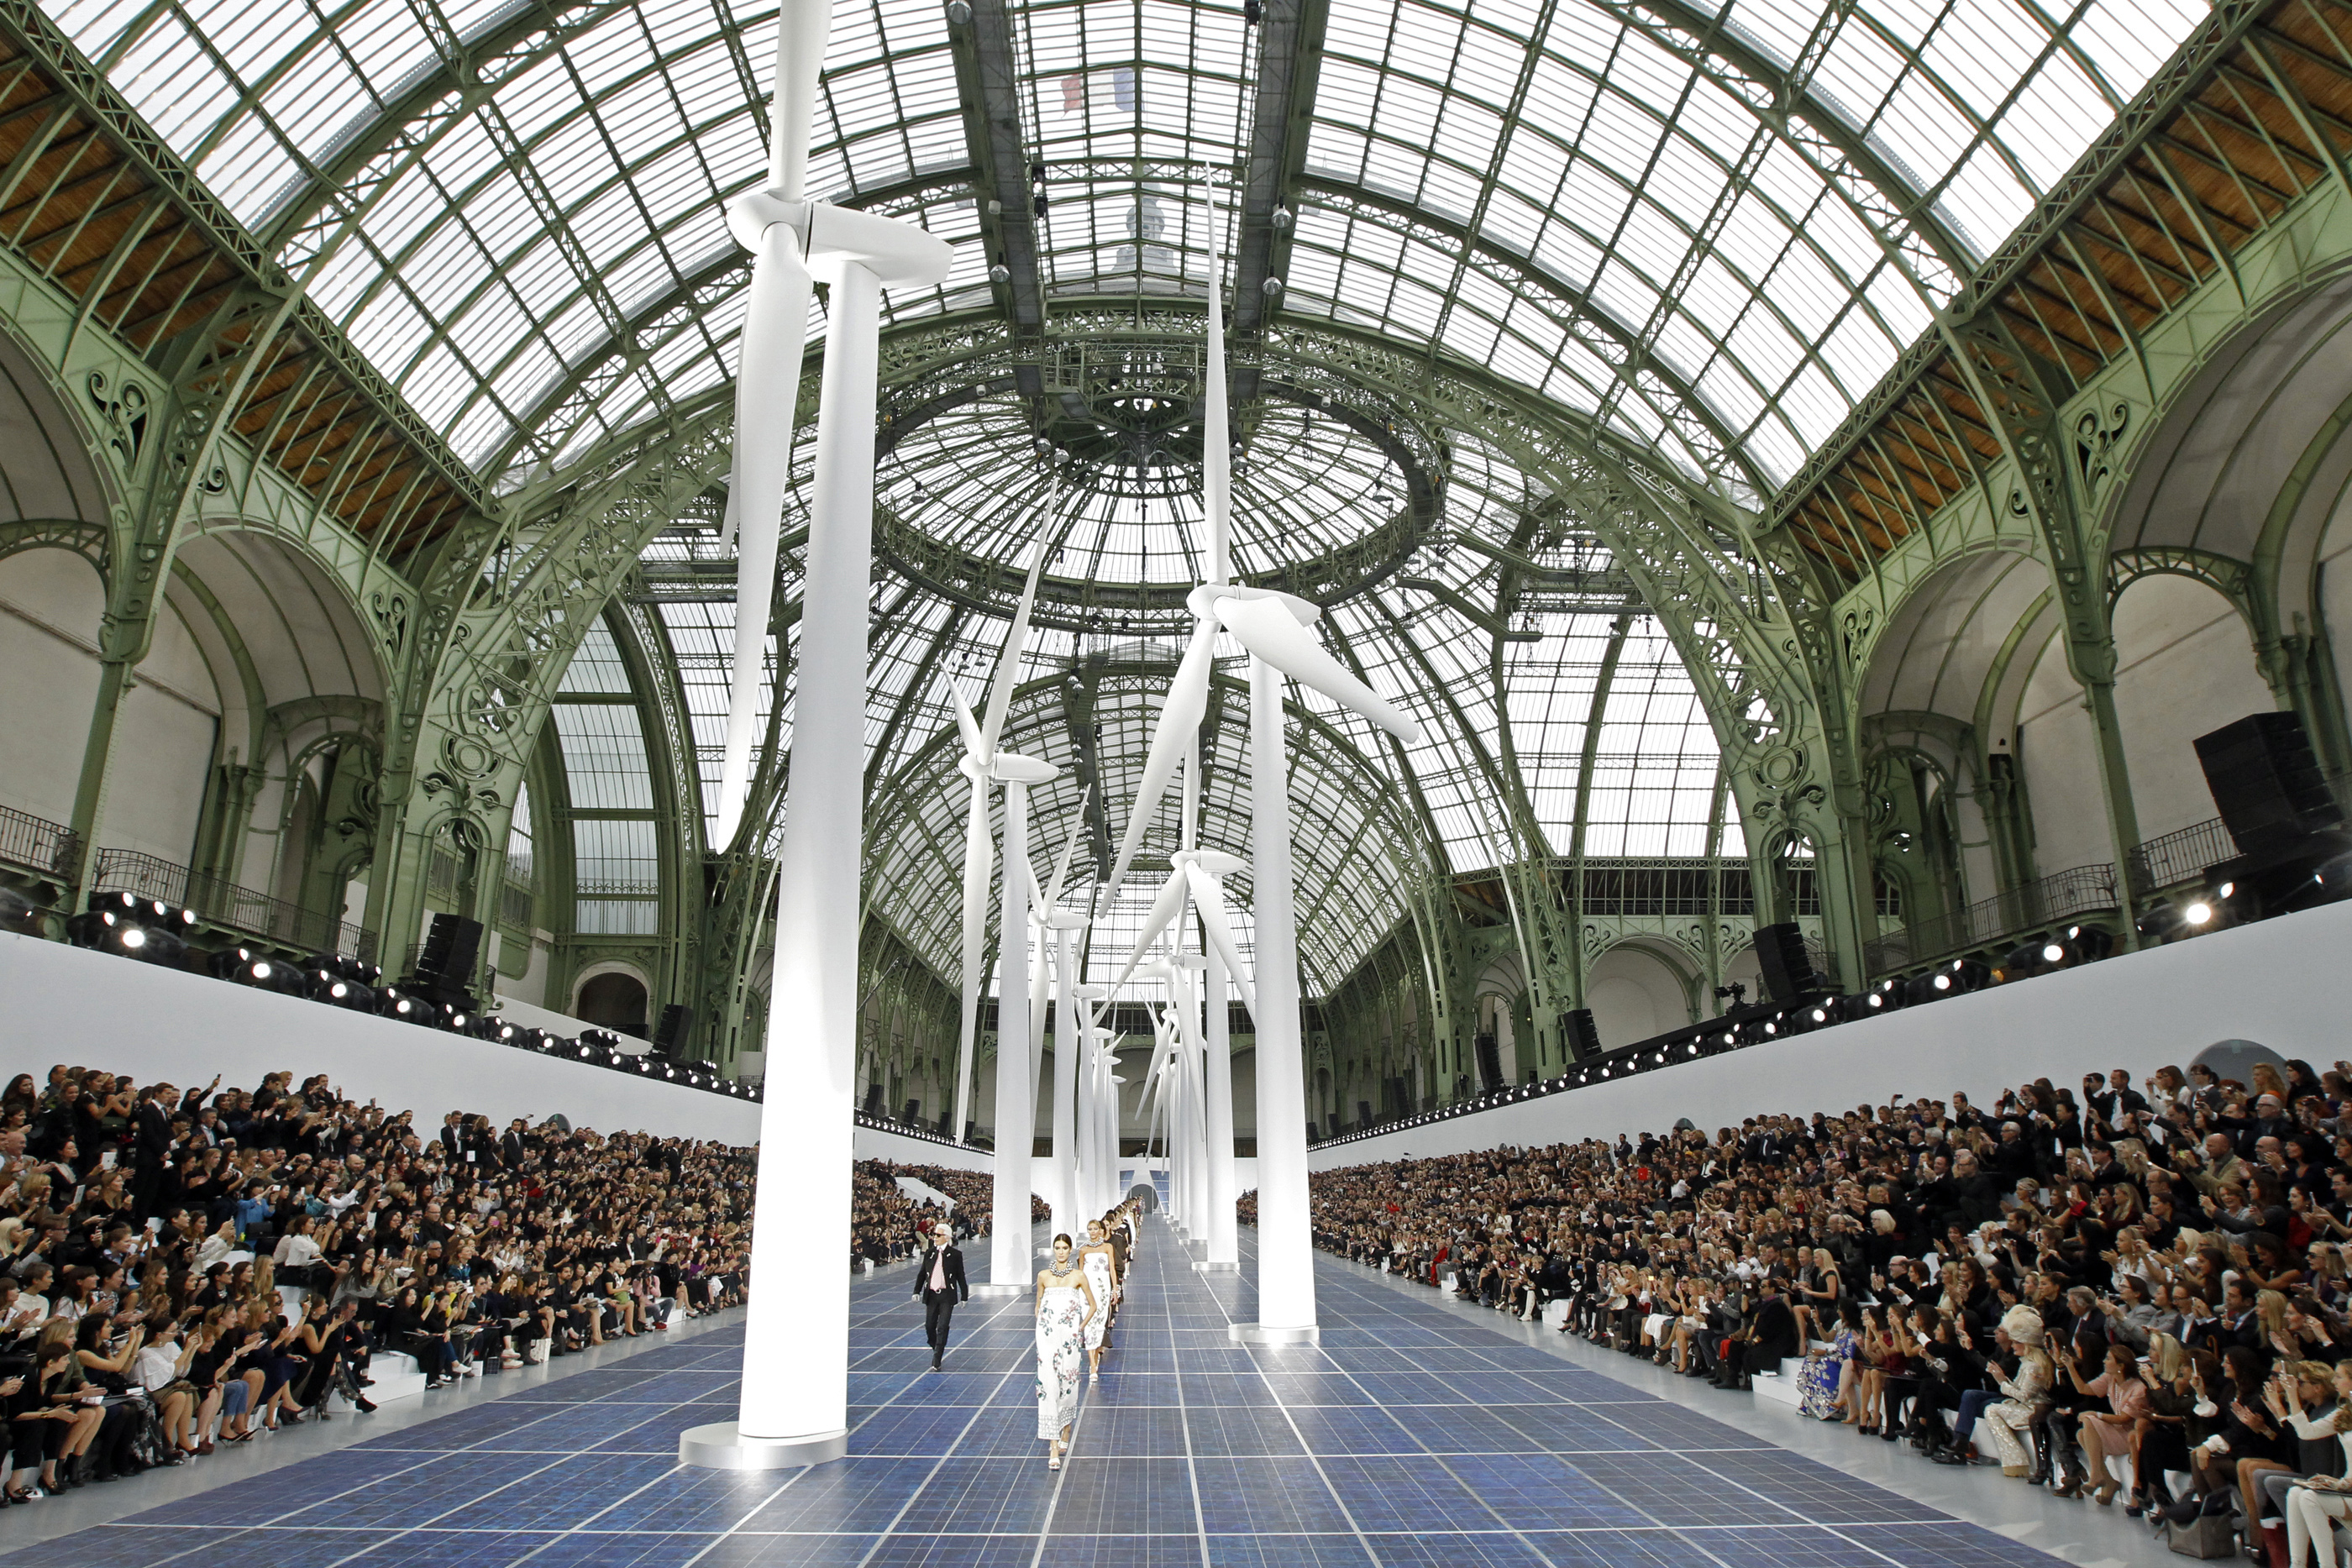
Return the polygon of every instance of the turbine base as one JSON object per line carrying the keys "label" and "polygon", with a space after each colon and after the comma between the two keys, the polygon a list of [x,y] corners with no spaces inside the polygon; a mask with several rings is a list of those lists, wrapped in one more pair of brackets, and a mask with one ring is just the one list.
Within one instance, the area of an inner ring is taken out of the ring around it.
{"label": "turbine base", "polygon": [[807,1437],[785,1439],[747,1438],[740,1434],[737,1422],[719,1422],[691,1427],[680,1435],[678,1453],[680,1464],[731,1470],[770,1470],[803,1468],[843,1458],[847,1453],[847,1429]]}
{"label": "turbine base", "polygon": [[1229,1337],[1233,1343],[1272,1346],[1319,1344],[1319,1327],[1315,1324],[1287,1326],[1249,1322],[1236,1322],[1229,1325]]}

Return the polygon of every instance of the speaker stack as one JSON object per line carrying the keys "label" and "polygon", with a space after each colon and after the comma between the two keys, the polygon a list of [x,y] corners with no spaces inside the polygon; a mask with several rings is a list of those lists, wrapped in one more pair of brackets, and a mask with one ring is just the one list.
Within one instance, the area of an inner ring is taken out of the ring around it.
{"label": "speaker stack", "polygon": [[1755,936],[1755,946],[1766,991],[1774,1001],[1785,1004],[1802,1001],[1825,990],[1821,978],[1813,968],[1801,926],[1791,921],[1759,927]]}
{"label": "speaker stack", "polygon": [[693,1022],[693,1009],[686,1005],[674,1003],[666,1006],[660,1014],[652,1040],[654,1053],[659,1056],[675,1059],[681,1056]]}
{"label": "speaker stack", "polygon": [[2298,714],[2282,710],[2256,713],[2195,739],[2194,746],[2218,812],[2240,852],[2237,857],[2208,869],[2208,883],[2233,884],[2232,905],[2250,917],[2276,913],[2336,894],[2313,883],[2315,870],[2352,848],[2342,831],[2343,814],[2325,779]]}
{"label": "speaker stack", "polygon": [[436,1002],[454,1004],[468,1011],[479,1010],[470,989],[484,928],[480,923],[454,914],[435,913],[406,988]]}
{"label": "speaker stack", "polygon": [[1593,1014],[1590,1008],[1572,1009],[1560,1015],[1560,1037],[1568,1046],[1570,1061],[1580,1061],[1600,1055],[1601,1051]]}

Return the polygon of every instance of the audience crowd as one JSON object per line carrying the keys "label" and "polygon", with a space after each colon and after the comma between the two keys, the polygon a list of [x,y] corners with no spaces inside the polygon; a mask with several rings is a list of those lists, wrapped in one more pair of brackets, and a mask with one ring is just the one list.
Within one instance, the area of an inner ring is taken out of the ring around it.
{"label": "audience crowd", "polygon": [[1794,1379],[1800,1409],[1949,1465],[1999,1464],[2006,1475],[2180,1531],[2239,1532],[2242,1545],[2277,1563],[2329,1563],[2330,1521],[2352,1514],[2344,1475],[2352,1433],[2352,1062],[2325,1072],[2294,1061],[2252,1068],[2247,1082],[2167,1067],[2144,1084],[2121,1069],[2067,1088],[2041,1079],[1977,1105],[1964,1093],[1801,1116],[1760,1116],[1710,1134],[1685,1121],[1664,1133],[1342,1168],[1312,1178],[1317,1246],[1737,1390],[1760,1377]]}
{"label": "audience crowd", "polygon": [[[957,1234],[968,1237],[988,1234],[992,1206],[993,1175],[988,1171],[958,1170],[934,1166],[869,1160],[857,1162],[853,1169],[852,1268],[873,1266],[911,1257],[927,1245],[926,1233],[931,1224],[947,1218]],[[1032,1223],[1045,1222],[1052,1218],[1048,1204],[1032,1195]],[[950,1200],[944,1207],[932,1196],[915,1196],[899,1178],[914,1181]]]}
{"label": "audience crowd", "polygon": [[307,1419],[328,1420],[332,1393],[366,1413],[372,1356],[394,1349],[414,1357],[429,1387],[547,1360],[740,1302],[749,1246],[753,1152],[709,1143],[571,1128],[560,1116],[536,1126],[451,1111],[435,1123],[344,1097],[326,1075],[272,1074],[252,1088],[137,1082],[100,1071],[58,1066],[42,1083],[22,1073],[0,1092],[0,1415],[8,1424],[9,1467],[0,1507],[191,1459]]}

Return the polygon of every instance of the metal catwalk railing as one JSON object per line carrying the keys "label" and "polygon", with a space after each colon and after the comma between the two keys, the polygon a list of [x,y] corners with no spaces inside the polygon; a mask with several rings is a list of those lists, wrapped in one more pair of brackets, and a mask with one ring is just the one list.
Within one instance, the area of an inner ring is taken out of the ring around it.
{"label": "metal catwalk railing", "polygon": [[9,807],[0,806],[0,861],[44,874],[70,875],[74,869],[75,836],[68,827]]}
{"label": "metal catwalk railing", "polygon": [[1954,914],[1924,919],[1865,945],[1864,966],[1872,976],[1885,976],[1948,955],[1993,945],[2010,937],[2084,915],[2116,911],[2121,906],[2114,863],[2110,862],[2068,869],[1978,902]]}
{"label": "metal catwalk railing", "polygon": [[333,952],[373,963],[377,946],[376,935],[331,915],[309,911],[218,877],[143,853],[102,848],[95,856],[93,892],[122,892],[194,911],[209,923],[306,952]]}

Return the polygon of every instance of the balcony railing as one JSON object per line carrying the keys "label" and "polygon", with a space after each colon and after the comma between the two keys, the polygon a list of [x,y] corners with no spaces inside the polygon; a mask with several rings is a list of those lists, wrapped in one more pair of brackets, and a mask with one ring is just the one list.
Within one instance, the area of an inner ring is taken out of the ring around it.
{"label": "balcony railing", "polygon": [[100,850],[95,859],[93,892],[122,892],[192,910],[209,923],[304,952],[334,952],[373,963],[377,946],[374,934],[329,915],[308,911],[224,879],[142,853],[115,850]]}
{"label": "balcony railing", "polygon": [[2240,851],[2221,819],[2217,818],[2141,843],[2132,853],[2133,881],[2137,891],[2149,894],[2200,881],[2211,866],[2238,856]]}
{"label": "balcony railing", "polygon": [[5,806],[0,806],[0,861],[43,874],[70,876],[74,870],[75,837],[69,828]]}
{"label": "balcony railing", "polygon": [[1946,956],[1993,945],[2012,936],[2086,914],[2116,910],[2120,906],[2114,864],[2105,862],[2068,869],[1972,904],[1956,914],[1924,919],[1866,945],[1865,966],[1872,976],[1888,975]]}

